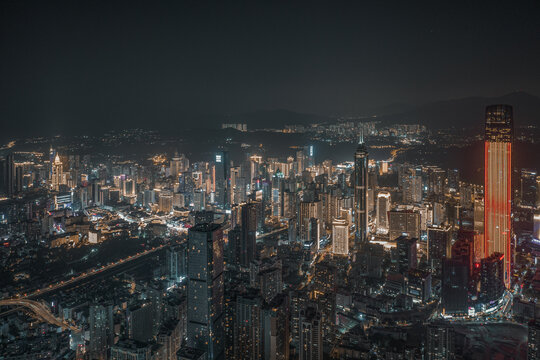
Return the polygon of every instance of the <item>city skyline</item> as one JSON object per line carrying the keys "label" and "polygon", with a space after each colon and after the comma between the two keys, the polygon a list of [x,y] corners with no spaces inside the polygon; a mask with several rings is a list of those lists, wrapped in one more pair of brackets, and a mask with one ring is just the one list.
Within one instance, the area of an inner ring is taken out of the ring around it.
{"label": "city skyline", "polygon": [[151,2],[5,1],[0,4],[0,286],[0,359],[127,360],[425,360],[540,359],[540,82],[539,1],[444,3],[312,1],[233,2],[167,1]]}

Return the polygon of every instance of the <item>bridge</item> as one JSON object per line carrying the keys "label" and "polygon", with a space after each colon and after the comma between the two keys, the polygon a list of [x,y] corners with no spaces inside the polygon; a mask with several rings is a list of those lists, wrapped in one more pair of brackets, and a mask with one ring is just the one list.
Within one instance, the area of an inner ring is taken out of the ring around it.
{"label": "bridge", "polygon": [[65,321],[54,316],[50,311],[47,305],[33,300],[23,299],[10,299],[6,300],[0,300],[0,306],[10,306],[23,307],[31,312],[34,316],[34,317],[50,324],[55,325],[64,329],[68,329],[75,332],[80,332],[80,329],[70,324]]}

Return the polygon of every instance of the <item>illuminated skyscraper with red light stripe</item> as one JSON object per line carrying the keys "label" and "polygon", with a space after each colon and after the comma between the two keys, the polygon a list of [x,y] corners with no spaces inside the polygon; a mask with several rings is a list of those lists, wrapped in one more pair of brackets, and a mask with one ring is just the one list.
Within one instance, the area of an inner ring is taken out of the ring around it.
{"label": "illuminated skyscraper with red light stripe", "polygon": [[511,190],[511,167],[513,132],[513,111],[510,105],[491,105],[486,108],[485,141],[485,217],[484,254],[486,258],[495,253],[501,253],[504,257],[504,281],[506,286],[510,287],[512,259],[511,234],[511,207],[512,203]]}

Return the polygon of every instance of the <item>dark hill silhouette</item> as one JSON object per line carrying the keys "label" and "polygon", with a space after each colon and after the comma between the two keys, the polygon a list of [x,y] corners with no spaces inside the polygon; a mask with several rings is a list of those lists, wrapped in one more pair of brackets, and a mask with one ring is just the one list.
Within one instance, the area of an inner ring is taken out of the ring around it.
{"label": "dark hill silhouette", "polygon": [[430,128],[442,128],[455,127],[457,128],[481,126],[484,118],[485,106],[493,104],[508,104],[513,106],[514,110],[514,117],[516,125],[536,125],[540,124],[540,98],[524,92],[516,92],[498,97],[472,97],[435,102],[426,104],[405,112],[378,117],[378,119],[387,124],[400,123],[418,123],[426,125]]}

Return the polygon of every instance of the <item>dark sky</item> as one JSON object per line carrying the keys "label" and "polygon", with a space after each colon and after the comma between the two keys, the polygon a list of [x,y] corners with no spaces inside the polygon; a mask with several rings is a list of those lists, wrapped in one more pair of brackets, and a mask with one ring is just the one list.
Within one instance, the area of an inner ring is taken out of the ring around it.
{"label": "dark sky", "polygon": [[540,1],[506,1],[504,5],[494,1],[431,1],[417,6],[415,1],[209,1],[140,2],[136,1],[42,1],[2,0],[0,7],[1,48],[0,121],[27,125],[81,123],[102,126],[112,122],[128,124],[157,121],[184,121],[186,114],[229,113],[278,108],[320,114],[343,114],[360,113],[377,106],[401,102],[417,104],[435,100],[471,96],[495,96],[518,90],[540,95]]}

